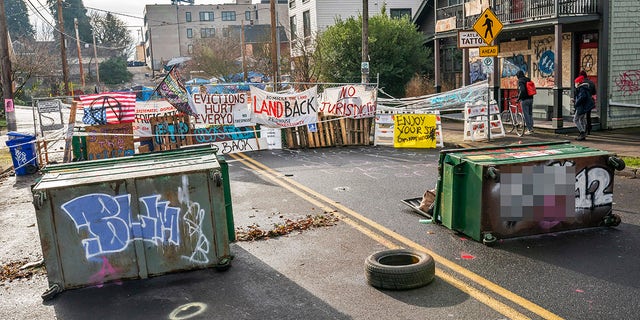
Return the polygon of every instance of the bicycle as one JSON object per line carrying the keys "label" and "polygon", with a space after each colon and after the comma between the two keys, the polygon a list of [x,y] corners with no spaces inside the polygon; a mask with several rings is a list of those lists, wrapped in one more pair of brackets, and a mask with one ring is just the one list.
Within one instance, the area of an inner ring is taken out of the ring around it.
{"label": "bicycle", "polygon": [[517,136],[523,136],[525,130],[525,126],[524,117],[521,106],[517,101],[513,102],[516,97],[509,97],[508,100],[508,109],[501,111],[501,118],[503,126],[507,132],[511,133],[515,129]]}

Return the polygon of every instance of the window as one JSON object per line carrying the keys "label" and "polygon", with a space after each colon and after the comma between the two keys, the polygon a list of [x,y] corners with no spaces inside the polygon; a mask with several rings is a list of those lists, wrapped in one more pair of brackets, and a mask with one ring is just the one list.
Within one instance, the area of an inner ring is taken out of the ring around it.
{"label": "window", "polygon": [[235,21],[236,19],[236,12],[234,11],[222,11],[222,21]]}
{"label": "window", "polygon": [[294,0],[289,0],[289,8],[295,8],[296,6],[296,1]]}
{"label": "window", "polygon": [[290,17],[290,26],[291,34],[290,36],[291,40],[295,40],[297,37],[297,28],[296,21],[296,17],[295,15]]}
{"label": "window", "polygon": [[225,37],[229,37],[229,28],[223,28],[222,33],[224,38]]}
{"label": "window", "polygon": [[191,44],[190,43],[187,47],[188,50],[187,50],[189,54],[192,54],[193,52],[193,45]]}
{"label": "window", "polygon": [[186,22],[191,22],[192,20],[191,12],[185,12],[185,18]]}
{"label": "window", "polygon": [[251,11],[245,11],[245,21],[250,21],[251,19]]}
{"label": "window", "polygon": [[210,38],[215,36],[215,29],[213,28],[203,28],[199,31],[201,31],[201,38]]}
{"label": "window", "polygon": [[186,30],[187,38],[193,38],[193,32],[192,28],[187,28]]}
{"label": "window", "polygon": [[308,10],[303,12],[303,34],[305,38],[311,36],[311,27],[310,14],[310,10],[309,12]]}
{"label": "window", "polygon": [[411,9],[409,8],[404,8],[400,9],[390,9],[390,17],[399,19],[405,17],[411,19]]}
{"label": "window", "polygon": [[200,21],[214,21],[214,12],[199,12],[199,15]]}

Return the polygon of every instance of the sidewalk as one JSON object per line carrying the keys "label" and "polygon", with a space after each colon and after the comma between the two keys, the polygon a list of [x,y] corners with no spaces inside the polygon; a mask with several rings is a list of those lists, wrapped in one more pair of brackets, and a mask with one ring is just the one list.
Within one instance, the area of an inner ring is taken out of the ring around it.
{"label": "sidewalk", "polygon": [[[514,133],[506,133],[505,137],[492,138],[490,142],[486,140],[480,141],[464,141],[464,121],[442,117],[442,126],[445,148],[473,148],[497,146],[501,146],[513,144],[523,144],[541,142],[569,141],[574,144],[611,152],[619,156],[636,157],[640,157],[640,127],[611,130],[604,130],[592,132],[585,141],[576,141],[577,133],[556,133],[551,129],[543,128],[534,124],[534,134],[520,137]],[[640,173],[640,168],[627,168],[621,172],[635,176]]]}

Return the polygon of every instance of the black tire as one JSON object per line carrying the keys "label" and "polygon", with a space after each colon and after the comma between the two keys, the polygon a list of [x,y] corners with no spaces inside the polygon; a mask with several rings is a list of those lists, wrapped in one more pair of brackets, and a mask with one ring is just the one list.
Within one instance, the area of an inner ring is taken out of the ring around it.
{"label": "black tire", "polygon": [[506,132],[511,133],[514,129],[515,127],[513,122],[511,118],[511,113],[507,110],[505,110],[501,112],[501,120],[504,128]]}
{"label": "black tire", "polygon": [[378,252],[371,255],[365,260],[365,270],[367,281],[371,286],[381,289],[398,290],[404,290],[418,288],[427,285],[434,279],[435,271],[435,263],[432,257],[425,253],[408,249],[392,249]]}
{"label": "black tire", "polygon": [[519,136],[523,136],[525,129],[525,124],[524,119],[522,114],[518,113],[517,112],[514,116],[515,122],[514,126],[516,131],[516,134]]}
{"label": "black tire", "polygon": [[227,271],[231,266],[231,262],[232,258],[227,257],[223,257],[225,258],[220,259],[218,263],[215,266],[216,271],[221,272]]}

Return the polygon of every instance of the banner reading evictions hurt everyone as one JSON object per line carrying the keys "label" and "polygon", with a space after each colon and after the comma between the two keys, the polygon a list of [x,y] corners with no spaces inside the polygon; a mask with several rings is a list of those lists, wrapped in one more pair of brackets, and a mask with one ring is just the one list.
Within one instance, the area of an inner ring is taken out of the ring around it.
{"label": "banner reading evictions hurt everyone", "polygon": [[396,114],[394,117],[394,147],[399,148],[436,148],[436,115],[430,114]]}
{"label": "banner reading evictions hurt everyone", "polygon": [[317,87],[315,86],[303,92],[294,94],[281,94],[273,93],[261,90],[251,85],[252,110],[254,122],[275,128],[281,128],[294,127],[318,122],[318,118]]}
{"label": "banner reading evictions hurt everyone", "polygon": [[196,110],[195,119],[195,127],[204,127],[214,125],[232,125],[237,127],[250,126],[256,124],[251,121],[246,93],[222,94],[216,94],[199,93],[191,95]]}
{"label": "banner reading evictions hurt everyone", "polygon": [[357,119],[374,117],[376,112],[377,98],[377,92],[376,88],[368,88],[364,85],[348,85],[334,88],[327,88],[322,95],[319,112],[324,112],[325,114],[355,118]]}

